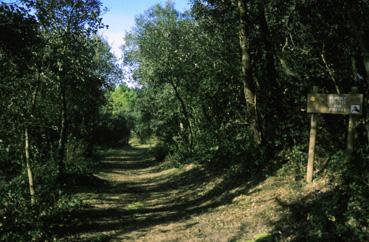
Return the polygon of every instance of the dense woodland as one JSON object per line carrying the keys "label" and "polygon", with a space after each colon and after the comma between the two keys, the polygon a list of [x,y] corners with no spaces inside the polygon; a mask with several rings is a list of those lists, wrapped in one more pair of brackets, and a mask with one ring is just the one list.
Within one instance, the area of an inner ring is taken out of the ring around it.
{"label": "dense woodland", "polygon": [[[369,92],[369,2],[364,0],[351,1],[337,0],[318,1],[264,0],[191,0],[191,11],[183,13],[176,11],[172,3],[154,6],[136,18],[136,25],[125,37],[122,64],[111,54],[109,44],[98,35],[98,30],[106,27],[103,22],[104,7],[99,0],[22,0],[14,4],[0,3],[0,241],[42,241],[54,238],[55,230],[64,214],[79,205],[67,191],[79,175],[90,174],[98,163],[97,150],[127,145],[133,136],[143,142],[157,142],[152,152],[159,159],[170,160],[177,164],[193,163],[207,167],[210,172],[219,173],[230,172],[245,182],[251,178],[273,175],[282,166],[287,175],[294,175],[296,182],[305,182],[309,131],[309,116],[306,112],[307,95],[316,85],[322,93],[348,93],[355,85],[366,99]],[[351,160],[345,156],[348,117],[341,115],[319,115],[315,180],[326,179],[331,192],[317,198],[319,212],[312,212],[308,222],[317,233],[311,235],[310,241],[369,241],[369,117],[365,100],[364,114],[356,123],[355,151]],[[136,87],[131,89],[121,83],[121,79],[131,79]],[[282,233],[274,239],[286,240]]]}

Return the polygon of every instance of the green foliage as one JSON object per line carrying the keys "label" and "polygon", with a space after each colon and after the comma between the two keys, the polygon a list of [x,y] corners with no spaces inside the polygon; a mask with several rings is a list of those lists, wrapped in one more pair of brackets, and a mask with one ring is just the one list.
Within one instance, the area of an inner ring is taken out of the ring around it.
{"label": "green foliage", "polygon": [[0,241],[39,241],[52,240],[56,239],[55,231],[63,218],[67,218],[66,214],[81,206],[81,202],[73,198],[62,190],[58,186],[55,166],[47,165],[35,167],[35,174],[48,174],[41,176],[35,176],[37,183],[36,189],[37,193],[37,204],[32,207],[29,203],[29,198],[25,174],[16,177],[9,183],[5,186],[1,187],[0,192]]}
{"label": "green foliage", "polygon": [[[88,173],[93,163],[85,158],[93,155],[93,136],[99,115],[99,108],[104,102],[103,91],[116,81],[119,71],[107,43],[94,35],[99,28],[103,27],[100,16],[101,12],[99,1],[41,1],[26,0],[13,4],[0,3],[0,10],[0,90],[1,95],[0,110],[0,241],[38,241],[53,240],[56,225],[60,222],[56,220],[79,203],[71,200],[65,191],[68,184],[66,178]],[[33,178],[36,201],[31,205],[27,180]],[[27,130],[28,139],[24,136]]]}
{"label": "green foliage", "polygon": [[[336,241],[344,238],[354,241],[367,241],[369,237],[369,223],[368,219],[369,209],[367,203],[367,198],[369,194],[368,175],[366,171],[368,168],[368,163],[367,146],[359,149],[353,160],[348,162],[342,151],[331,155],[324,168],[319,163],[315,164],[318,170],[323,169],[315,179],[322,177],[328,179],[329,183],[324,191],[313,192],[306,196],[295,200],[291,202],[279,202],[286,214],[275,224],[275,232],[277,240],[283,240],[289,237],[295,240],[321,240]],[[300,168],[297,163],[301,153],[297,147],[285,154],[285,157],[292,160],[286,164],[281,175],[292,175],[299,176],[298,179],[302,179],[306,170]],[[302,181],[297,180],[295,185],[296,193],[300,192],[303,187]],[[306,165],[306,160],[301,166]]]}
{"label": "green foliage", "polygon": [[[134,107],[137,97],[137,93],[136,95],[135,89],[129,89],[128,87],[123,84],[122,84],[117,87],[114,90],[111,94],[109,98],[109,103],[111,106],[111,112],[113,116],[125,115],[129,115],[133,116],[134,114]],[[132,120],[135,117],[131,117]]]}
{"label": "green foliage", "polygon": [[342,187],[343,193],[347,196],[347,200],[345,201],[346,209],[344,213],[345,218],[344,229],[359,241],[367,241],[369,238],[369,222],[368,218],[369,212],[369,208],[367,200],[369,196],[369,176],[367,172],[369,165],[369,146],[365,146],[360,149],[359,150],[351,162],[344,167],[339,171],[342,175],[342,183],[339,185]]}
{"label": "green foliage", "polygon": [[295,178],[295,180],[300,180],[304,179],[306,171],[307,158],[306,145],[301,145],[299,146],[295,146],[288,150],[284,150],[280,155],[280,159],[284,160],[285,165],[278,171],[280,176],[293,175]]}
{"label": "green foliage", "polygon": [[140,113],[134,108],[137,101],[137,89],[129,89],[126,85],[122,84],[117,86],[113,90],[109,90],[105,92],[106,103],[100,108],[100,117],[97,123],[94,138],[96,144],[107,147],[120,147],[128,144],[132,132],[137,131],[136,126],[137,121],[140,117]]}
{"label": "green foliage", "polygon": [[[209,165],[219,170],[230,169],[252,174],[283,166],[278,174],[295,176],[295,180],[301,185],[306,173],[308,133],[308,118],[299,111],[306,106],[306,97],[314,85],[320,86],[321,93],[347,93],[353,85],[358,86],[361,93],[368,93],[369,60],[367,56],[369,28],[357,19],[368,19],[369,5],[364,0],[353,3],[338,1],[304,1],[300,2],[272,0],[247,2],[247,40],[249,47],[251,77],[255,83],[257,125],[262,137],[262,144],[254,144],[250,130],[252,125],[245,118],[248,112],[242,85],[239,36],[239,13],[236,1],[220,1],[216,0],[200,1],[194,0],[191,13],[179,13],[169,4],[155,6],[137,18],[135,28],[127,35],[124,49],[124,64],[132,69],[134,79],[142,85],[136,105],[140,113],[136,120],[137,134],[143,136],[153,134],[168,148],[170,157],[180,162],[196,162]],[[305,216],[307,223],[299,221],[301,225],[310,225],[311,233],[305,234],[311,239],[334,238],[341,235],[348,239],[356,232],[355,238],[363,241],[365,228],[366,208],[362,204],[365,199],[367,187],[358,184],[368,183],[361,173],[361,183],[351,181],[357,172],[351,163],[344,162],[344,148],[347,121],[344,117],[324,116],[319,119],[318,142],[315,179],[328,179],[331,187],[344,187],[336,190],[337,194],[307,198],[299,207],[306,211],[311,208],[317,211]],[[367,144],[367,127],[361,126],[360,145]],[[368,156],[368,151],[362,151],[361,161]],[[357,197],[348,195],[357,190]],[[361,216],[356,211],[365,211]],[[270,164],[275,160],[281,164]],[[323,206],[319,207],[319,202],[323,202]],[[347,215],[338,215],[346,211]],[[337,218],[336,223],[330,220]]]}
{"label": "green foliage", "polygon": [[[279,174],[294,175],[297,182],[304,179],[306,162],[308,118],[299,111],[306,105],[306,96],[315,84],[325,93],[347,93],[354,84],[367,96],[369,89],[368,27],[369,5],[367,1],[330,0],[326,1],[282,1],[278,0],[246,1],[247,15],[247,36],[239,36],[240,17],[237,1],[193,0],[192,10],[184,14],[176,11],[171,3],[154,6],[137,18],[135,28],[127,34],[124,49],[124,68],[129,68],[140,89],[130,89],[123,85],[112,87],[123,74],[109,50],[108,43],[94,34],[104,26],[101,21],[101,2],[97,0],[55,1],[22,0],[22,4],[0,4],[0,158],[0,239],[18,241],[51,240],[56,217],[77,204],[64,193],[64,189],[92,171],[95,163],[85,158],[92,155],[94,145],[113,147],[127,145],[132,132],[142,140],[156,137],[160,143],[152,150],[157,160],[163,160],[168,154],[174,163],[197,162],[222,172],[228,169],[231,174],[255,175],[265,172],[276,164],[270,164],[276,157],[284,165]],[[359,150],[352,161],[347,162],[343,153],[347,120],[343,117],[325,116],[319,119],[318,148],[315,179],[327,178],[333,192],[309,196],[294,204],[286,205],[293,216],[285,219],[292,222],[295,214],[300,217],[292,231],[297,238],[316,240],[346,238],[362,241],[368,240],[368,166],[368,113],[359,128]],[[245,103],[244,79],[241,75],[242,66],[239,37],[247,42],[250,61],[248,78],[254,81],[255,110],[249,110],[251,106]],[[30,206],[24,160],[30,163],[34,175],[37,203]],[[261,138],[260,144],[254,142],[253,135],[254,125],[247,117],[250,112],[254,112]]]}
{"label": "green foliage", "polygon": [[131,132],[129,124],[127,120],[124,116],[110,116],[109,113],[101,116],[96,128],[94,136],[94,140],[95,144],[102,146],[109,147],[121,147],[128,144]]}
{"label": "green foliage", "polygon": [[[153,134],[170,149],[171,157],[183,162],[194,161],[206,163],[218,161],[227,166],[233,162],[238,162],[248,144],[244,145],[238,141],[248,137],[247,125],[242,121],[243,111],[243,104],[241,88],[241,83],[238,78],[238,39],[236,35],[232,38],[224,32],[237,33],[237,28],[226,25],[231,29],[225,29],[221,26],[209,23],[205,19],[197,21],[190,15],[177,13],[171,5],[155,6],[137,20],[137,28],[126,37],[125,56],[125,63],[132,66],[135,78],[142,85],[142,89],[139,93],[137,105],[141,113],[136,125],[141,129],[137,132],[139,136]],[[245,131],[246,136],[240,132],[235,132],[236,129]],[[222,86],[222,80],[228,80]],[[227,162],[223,162],[223,156]]]}
{"label": "green foliage", "polygon": [[161,143],[160,143],[156,145],[155,146],[152,150],[153,155],[157,161],[163,161],[166,157],[168,154],[169,149],[168,148],[165,144]]}

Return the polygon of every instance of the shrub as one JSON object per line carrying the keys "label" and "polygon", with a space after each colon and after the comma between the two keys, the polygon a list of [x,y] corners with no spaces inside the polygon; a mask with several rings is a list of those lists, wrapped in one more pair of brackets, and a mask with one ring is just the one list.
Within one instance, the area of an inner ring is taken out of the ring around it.
{"label": "shrub", "polygon": [[25,173],[17,176],[0,188],[0,241],[47,241],[56,240],[55,235],[55,229],[62,223],[68,223],[62,219],[69,219],[65,215],[81,205],[80,201],[74,199],[59,187],[57,178],[56,165],[51,160],[48,164],[40,165],[35,164],[34,173],[35,188],[37,197],[36,204],[31,207],[28,191],[27,177]]}
{"label": "shrub", "polygon": [[128,122],[124,116],[117,116],[103,115],[100,119],[96,128],[94,136],[95,144],[106,147],[118,147],[128,145],[129,138],[131,133],[130,128]]}
{"label": "shrub", "polygon": [[306,173],[307,156],[306,147],[301,145],[297,145],[287,150],[282,151],[280,154],[280,159],[282,159],[285,163],[285,165],[278,171],[278,175],[282,176],[287,175],[293,175],[297,181],[303,179]]}
{"label": "shrub", "polygon": [[163,161],[166,157],[168,155],[169,149],[165,144],[161,143],[160,143],[156,145],[152,150],[153,155],[157,161]]}

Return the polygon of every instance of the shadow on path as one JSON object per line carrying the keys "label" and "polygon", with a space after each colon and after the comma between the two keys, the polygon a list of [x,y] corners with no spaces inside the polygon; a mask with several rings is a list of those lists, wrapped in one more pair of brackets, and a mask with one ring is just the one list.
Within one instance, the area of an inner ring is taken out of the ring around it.
{"label": "shadow on path", "polygon": [[[81,197],[87,206],[70,214],[70,224],[65,226],[63,230],[58,232],[62,237],[66,236],[68,241],[74,240],[79,241],[88,241],[104,234],[106,240],[134,240],[143,235],[152,227],[159,224],[168,224],[178,221],[185,221],[195,215],[203,213],[224,204],[230,203],[234,197],[248,192],[250,188],[254,186],[256,182],[242,183],[233,178],[228,180],[211,175],[206,169],[189,165],[181,169],[171,168],[165,168],[163,164],[154,160],[147,149],[130,148],[109,153],[103,158],[101,170],[91,178],[91,181],[77,187],[75,191],[77,196]],[[192,226],[191,223],[185,226]]]}

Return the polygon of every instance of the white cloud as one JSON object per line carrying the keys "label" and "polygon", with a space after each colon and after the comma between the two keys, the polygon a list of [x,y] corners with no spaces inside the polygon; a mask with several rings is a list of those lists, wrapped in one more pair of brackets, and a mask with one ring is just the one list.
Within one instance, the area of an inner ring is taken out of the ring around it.
{"label": "white cloud", "polygon": [[121,48],[124,43],[124,33],[122,32],[108,32],[106,31],[102,33],[102,35],[108,42],[111,47],[111,52],[115,55],[117,59],[120,59],[122,56],[122,52]]}

